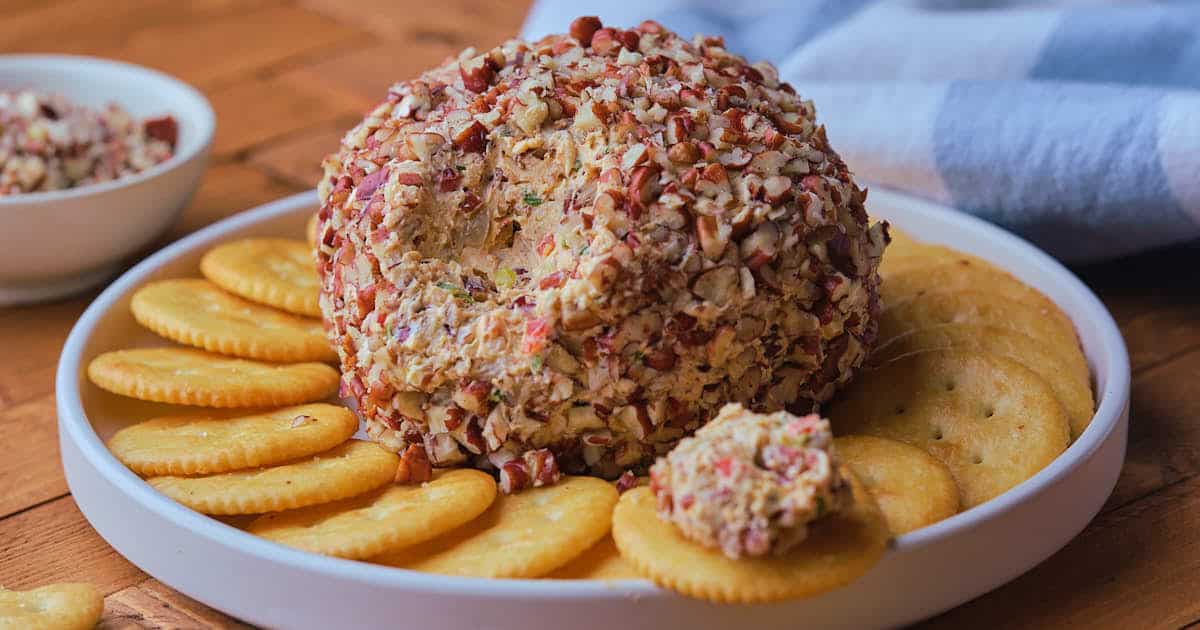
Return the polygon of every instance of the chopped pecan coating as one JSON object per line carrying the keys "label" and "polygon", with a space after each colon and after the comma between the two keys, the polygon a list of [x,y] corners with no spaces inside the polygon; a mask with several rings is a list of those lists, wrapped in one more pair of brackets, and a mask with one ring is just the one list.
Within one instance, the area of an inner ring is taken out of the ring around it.
{"label": "chopped pecan coating", "polygon": [[[373,438],[400,452],[418,443],[437,466],[465,464],[499,471],[505,487],[537,485],[539,476],[586,472],[614,478],[627,469],[641,470],[731,400],[756,410],[807,409],[850,379],[876,335],[878,264],[886,240],[883,225],[870,226],[863,205],[865,197],[815,121],[815,111],[767,63],[751,64],[725,50],[720,38],[683,39],[652,22],[621,30],[587,17],[572,22],[570,33],[531,42],[514,40],[481,54],[470,50],[415,79],[393,85],[386,100],[345,136],[340,150],[324,161],[318,259],[322,309],[348,384]],[[553,467],[541,467],[527,455],[544,451],[553,455]]]}

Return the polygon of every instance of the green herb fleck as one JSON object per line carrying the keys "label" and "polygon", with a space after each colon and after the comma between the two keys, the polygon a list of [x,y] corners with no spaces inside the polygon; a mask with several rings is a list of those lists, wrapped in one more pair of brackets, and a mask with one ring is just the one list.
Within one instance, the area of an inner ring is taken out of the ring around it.
{"label": "green herb fleck", "polygon": [[488,400],[495,404],[504,403],[508,403],[508,397],[503,391],[498,388],[493,388],[493,390],[489,393]]}
{"label": "green herb fleck", "polygon": [[528,205],[533,207],[540,206],[543,202],[543,200],[532,192],[526,192],[523,197],[524,203]]}
{"label": "green herb fleck", "polygon": [[581,167],[581,161],[580,159],[576,159],[573,164],[572,170],[575,171],[580,169]]}
{"label": "green herb fleck", "polygon": [[826,511],[826,507],[825,502],[823,497],[818,496],[816,499],[816,510],[818,518],[824,515]]}
{"label": "green herb fleck", "polygon": [[541,356],[534,356],[531,362],[531,368],[534,373],[541,373],[543,369],[543,360]]}
{"label": "green herb fleck", "polygon": [[455,168],[460,172],[464,172],[468,168],[464,165],[456,165]]}
{"label": "green herb fleck", "polygon": [[468,301],[472,301],[473,300],[472,296],[468,292],[454,284],[446,282],[439,282],[435,285],[441,289],[448,291],[457,299]]}
{"label": "green herb fleck", "polygon": [[579,251],[579,255],[582,255],[588,252],[590,247],[589,245],[584,245]]}
{"label": "green herb fleck", "polygon": [[644,364],[645,359],[646,355],[643,351],[639,349],[634,351],[633,356],[634,361],[639,364]]}
{"label": "green herb fleck", "polygon": [[515,273],[512,269],[506,267],[504,268],[498,269],[493,280],[499,289],[508,289],[515,285],[517,277]]}

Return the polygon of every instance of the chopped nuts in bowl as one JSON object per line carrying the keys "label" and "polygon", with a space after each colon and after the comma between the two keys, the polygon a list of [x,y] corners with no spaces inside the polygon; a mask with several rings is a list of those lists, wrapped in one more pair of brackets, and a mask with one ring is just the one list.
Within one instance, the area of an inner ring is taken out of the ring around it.
{"label": "chopped nuts in bowl", "polygon": [[206,99],[190,86],[159,72],[116,61],[63,55],[4,55],[0,57],[0,199],[0,306],[50,300],[106,281],[128,257],[140,251],[170,227],[198,185],[215,129],[215,116]]}
{"label": "chopped nuts in bowl", "polygon": [[74,103],[61,95],[27,89],[0,90],[0,197],[12,195],[71,189],[132,176],[168,160],[173,154],[178,135],[178,123],[168,114],[137,121],[117,103],[110,103],[98,110]]}

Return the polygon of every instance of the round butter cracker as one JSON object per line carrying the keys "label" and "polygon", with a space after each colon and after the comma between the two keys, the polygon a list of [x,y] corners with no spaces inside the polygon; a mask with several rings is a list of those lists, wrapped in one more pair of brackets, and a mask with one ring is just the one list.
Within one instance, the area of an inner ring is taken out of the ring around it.
{"label": "round butter cracker", "polygon": [[594,477],[565,477],[554,485],[528,489],[516,494],[501,495],[484,514],[460,528],[432,541],[375,558],[373,562],[420,571],[450,575],[501,578],[532,578],[541,577],[565,565],[586,551],[609,532],[613,507],[619,496],[612,484]]}
{"label": "round butter cracker", "polygon": [[318,301],[319,284],[312,247],[303,240],[276,238],[249,238],[218,245],[204,255],[200,264],[201,273],[218,286],[249,300],[281,309],[298,315],[321,317]]}
{"label": "round butter cracker", "polygon": [[108,445],[113,454],[134,472],[144,476],[212,474],[276,464],[326,451],[350,439],[358,428],[358,418],[348,408],[327,404],[311,404],[283,408],[238,417],[184,416],[156,418],[121,429],[109,441]]}
{"label": "round butter cracker", "polygon": [[545,577],[551,579],[592,580],[618,580],[645,579],[620,554],[610,535],[602,539],[573,561]]}
{"label": "round butter cracker", "polygon": [[876,501],[892,533],[898,535],[914,531],[954,515],[959,511],[959,489],[950,471],[946,466],[923,450],[898,441],[872,436],[839,436],[834,443],[834,451],[839,461],[848,466]]}
{"label": "round butter cracker", "polygon": [[888,307],[880,314],[878,339],[880,345],[900,335],[913,330],[952,323],[963,323],[999,327],[1019,332],[1037,340],[1058,357],[1077,374],[1087,377],[1088,369],[1072,322],[1056,307],[1049,305],[1039,307],[978,290],[927,290],[900,304]]}
{"label": "round butter cracker", "polygon": [[141,288],[132,296],[131,309],[135,319],[145,327],[170,340],[221,354],[268,361],[291,362],[336,360],[337,356],[326,337],[320,320],[298,316],[242,299],[203,279],[171,279],[153,282]]}
{"label": "round butter cracker", "polygon": [[84,583],[65,583],[45,586],[25,591],[16,591],[0,588],[0,630],[85,630],[94,628],[99,621],[104,607],[103,597],[93,585]]}
{"label": "round butter cracker", "polygon": [[964,255],[957,250],[942,245],[921,243],[905,236],[898,239],[894,238],[885,250],[878,270],[881,277],[885,279],[895,274],[931,266],[954,260]]}
{"label": "round butter cracker", "polygon": [[253,514],[286,510],[346,499],[381,487],[391,482],[399,462],[399,457],[372,442],[352,440],[329,451],[287,464],[199,477],[163,476],[149,478],[147,482],[165,495],[201,513],[216,515]]}
{"label": "round butter cracker", "polygon": [[1065,450],[1069,441],[1069,427],[1064,411],[1049,386],[1035,373],[1009,358],[966,350],[936,350],[906,355],[875,370],[865,371],[827,412],[838,435],[872,435],[900,441],[925,450],[950,468],[960,491],[960,503],[966,509],[987,501],[1037,473]]}
{"label": "round butter cracker", "polygon": [[432,481],[418,485],[391,486],[375,492],[338,502],[261,516],[247,526],[247,531],[272,541],[316,553],[352,559],[362,559],[426,542],[471,521],[488,509],[496,496],[496,482],[491,476],[478,470],[460,469],[438,473]]}
{"label": "round butter cracker", "polygon": [[1078,366],[1069,364],[1034,339],[1019,332],[999,327],[961,323],[953,323],[914,330],[893,338],[875,349],[869,358],[871,365],[879,366],[906,354],[927,350],[954,348],[982,351],[1012,359],[1031,369],[1046,381],[1062,404],[1071,426],[1072,439],[1078,438],[1090,423],[1095,411],[1089,372],[1080,373]]}
{"label": "round butter cracker", "polygon": [[852,486],[854,501],[848,508],[821,518],[810,525],[809,537],[785,554],[731,559],[717,549],[706,548],[684,537],[673,524],[657,517],[654,493],[648,487],[636,488],[623,494],[613,516],[613,538],[621,554],[637,571],[661,586],[687,596],[719,603],[752,604],[810,597],[849,584],[865,573],[882,558],[891,535],[875,501],[848,470],[846,475]]}
{"label": "round butter cracker", "polygon": [[228,357],[193,349],[167,347],[121,350],[104,353],[91,361],[87,369],[89,378],[94,384],[110,392],[148,401],[209,407],[259,407],[292,405],[316,401],[329,397],[337,391],[340,375],[334,368],[322,363],[275,364]]}

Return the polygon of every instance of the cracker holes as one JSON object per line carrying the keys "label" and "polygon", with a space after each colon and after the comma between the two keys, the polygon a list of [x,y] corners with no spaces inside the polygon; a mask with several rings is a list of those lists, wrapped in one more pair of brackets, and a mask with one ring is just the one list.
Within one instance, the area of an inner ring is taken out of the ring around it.
{"label": "cracker holes", "polygon": [[901,405],[897,405],[894,410],[895,415],[902,415],[907,412],[905,407]]}
{"label": "cracker holes", "polygon": [[983,411],[983,415],[984,419],[992,419],[995,415],[996,411],[994,407],[986,407]]}
{"label": "cracker holes", "polygon": [[975,455],[972,460],[972,464],[979,465],[983,463],[983,457],[979,455]]}
{"label": "cracker holes", "polygon": [[945,386],[945,390],[949,392],[950,391],[954,391],[956,388],[956,383],[953,381],[948,381]]}
{"label": "cracker holes", "polygon": [[939,441],[943,439],[944,435],[942,429],[939,427],[934,427],[932,436],[934,440]]}

